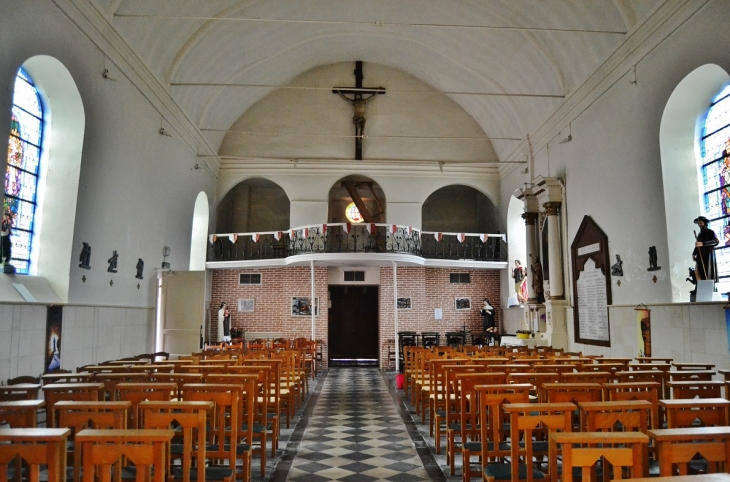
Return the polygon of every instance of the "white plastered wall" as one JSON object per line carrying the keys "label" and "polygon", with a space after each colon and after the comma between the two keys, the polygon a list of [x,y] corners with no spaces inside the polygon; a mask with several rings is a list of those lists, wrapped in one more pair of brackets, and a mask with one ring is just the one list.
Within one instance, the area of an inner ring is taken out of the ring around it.
{"label": "white plastered wall", "polygon": [[[53,57],[65,67],[76,86],[84,107],[85,124],[78,187],[73,195],[77,197],[75,208],[44,219],[44,233],[52,235],[55,229],[72,231],[72,242],[67,252],[59,257],[66,267],[58,272],[59,280],[66,279],[68,293],[64,310],[64,341],[62,359],[64,368],[145,352],[152,348],[155,295],[155,267],[160,266],[162,246],[171,246],[169,261],[175,269],[187,269],[190,256],[190,235],[196,196],[203,190],[211,200],[215,194],[216,179],[206,168],[195,169],[196,154],[167,123],[146,97],[114,63],[51,2],[28,1],[3,9],[0,21],[0,72],[0,112],[10,112],[15,73],[24,62],[37,56]],[[0,330],[9,331],[10,350],[0,352],[0,381],[10,376],[39,373],[42,368],[46,305],[15,303],[1,305]],[[79,255],[84,241],[92,245],[91,270],[79,269]],[[107,273],[107,260],[115,249],[119,252],[118,273]],[[69,143],[50,145],[51,169],[55,169],[53,151],[75,148]],[[144,280],[135,279],[137,258],[145,260]],[[0,132],[9,132],[9,116],[0,116]],[[158,134],[161,124],[171,133],[171,137]],[[105,68],[110,71],[107,80],[101,74]],[[48,86],[47,95],[54,95],[53,86]],[[74,309],[84,320],[78,324]],[[55,109],[52,114],[54,123],[58,118]]]}
{"label": "white plastered wall", "polygon": [[[611,261],[618,253],[623,261],[624,277],[612,277],[613,306],[609,311],[613,347],[605,349],[574,344],[571,306],[567,311],[570,349],[609,353],[613,356],[636,356],[628,342],[636,338],[633,307],[641,303],[651,306],[662,306],[675,300],[677,291],[685,299],[692,285],[681,282],[687,274],[679,267],[679,283],[672,278],[675,264],[682,266],[682,260],[669,258],[670,242],[677,235],[689,236],[690,246],[673,248],[673,254],[683,252],[690,263],[693,224],[677,219],[667,222],[674,215],[673,198],[679,188],[694,191],[693,205],[682,208],[695,213],[699,210],[695,173],[688,178],[676,174],[666,182],[663,177],[660,144],[661,123],[665,108],[676,87],[694,70],[706,64],[714,64],[729,73],[730,65],[726,47],[730,44],[730,10],[724,2],[710,2],[707,6],[667,37],[637,63],[634,77],[632,63],[620,64],[617,82],[604,85],[598,98],[580,105],[563,117],[561,131],[548,142],[534,145],[534,166],[530,172],[532,179],[538,175],[558,177],[565,182],[565,196],[562,211],[567,227],[565,243],[570,246],[584,215],[590,215],[607,234]],[[706,349],[699,345],[700,335],[679,339],[676,332],[671,338],[665,337],[675,319],[668,308],[652,311],[652,334],[659,339],[653,344],[658,356],[672,351],[671,344],[676,343],[686,361],[696,361],[705,356],[720,357],[723,367],[729,366],[727,347]],[[705,309],[689,305],[680,320],[692,330],[698,324],[711,323],[718,331],[711,335],[718,340],[728,340],[723,311],[717,307]],[[521,180],[512,175],[502,178],[502,205],[506,203],[514,189],[522,187]],[[657,246],[659,271],[649,272],[649,246]],[[571,293],[570,263],[566,256],[564,265],[567,294]],[[572,141],[561,144],[571,125]],[[694,125],[696,113],[689,122]]]}

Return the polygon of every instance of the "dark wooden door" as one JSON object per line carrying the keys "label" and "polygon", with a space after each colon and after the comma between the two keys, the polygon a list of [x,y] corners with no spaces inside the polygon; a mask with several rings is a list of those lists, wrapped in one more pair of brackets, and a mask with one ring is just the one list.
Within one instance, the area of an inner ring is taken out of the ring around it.
{"label": "dark wooden door", "polygon": [[328,344],[329,360],[378,360],[378,286],[329,286],[331,306],[329,310]]}

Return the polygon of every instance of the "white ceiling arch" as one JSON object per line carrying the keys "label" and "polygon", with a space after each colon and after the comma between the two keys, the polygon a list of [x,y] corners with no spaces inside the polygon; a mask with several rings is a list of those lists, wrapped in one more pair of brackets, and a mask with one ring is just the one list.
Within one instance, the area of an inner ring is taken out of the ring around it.
{"label": "white ceiling arch", "polygon": [[[334,63],[358,60],[396,68],[422,81],[437,91],[478,95],[448,94],[470,115],[490,138],[498,159],[506,159],[518,145],[512,141],[538,129],[582,83],[620,47],[630,32],[640,27],[667,0],[519,0],[400,0],[396,3],[389,0],[205,0],[175,0],[73,0],[95,6],[165,88],[198,129],[227,127],[263,98],[313,68]],[[219,148],[225,133],[208,131],[203,134],[214,150]],[[244,84],[234,87],[215,85],[227,83]]]}

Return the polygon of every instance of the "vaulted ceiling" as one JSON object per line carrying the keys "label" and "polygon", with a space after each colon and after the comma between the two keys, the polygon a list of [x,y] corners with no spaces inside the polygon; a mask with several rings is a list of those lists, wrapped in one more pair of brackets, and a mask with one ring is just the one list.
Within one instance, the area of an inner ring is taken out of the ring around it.
{"label": "vaulted ceiling", "polygon": [[[200,131],[213,151],[219,154],[227,132],[256,104],[283,87],[304,96],[317,92],[331,96],[332,84],[295,82],[302,74],[329,65],[360,60],[366,62],[365,84],[368,85],[368,63],[399,70],[428,87],[432,94],[444,95],[470,115],[491,143],[483,162],[498,162],[509,157],[526,135],[540,126],[627,38],[630,33],[648,19],[665,0],[204,0],[86,0],[99,10]],[[391,89],[390,98],[414,93],[401,83],[400,91]],[[432,102],[426,94],[421,102],[428,105]]]}

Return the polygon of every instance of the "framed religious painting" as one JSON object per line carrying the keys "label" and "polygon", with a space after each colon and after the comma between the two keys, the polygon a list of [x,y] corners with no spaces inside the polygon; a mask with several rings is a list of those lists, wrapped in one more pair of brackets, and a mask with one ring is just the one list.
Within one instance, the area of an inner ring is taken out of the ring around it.
{"label": "framed religious painting", "polygon": [[[312,316],[312,302],[311,297],[301,296],[296,297],[291,297],[291,316]],[[315,316],[318,316],[319,298],[316,296],[314,304],[314,312]]]}

